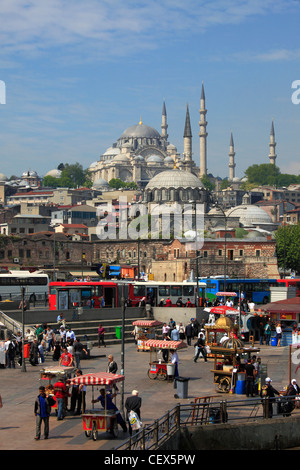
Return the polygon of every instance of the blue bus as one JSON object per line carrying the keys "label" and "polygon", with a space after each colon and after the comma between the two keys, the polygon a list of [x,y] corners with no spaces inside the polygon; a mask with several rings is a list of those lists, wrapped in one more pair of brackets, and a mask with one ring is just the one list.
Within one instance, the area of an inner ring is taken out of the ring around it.
{"label": "blue bus", "polygon": [[198,279],[206,283],[206,292],[207,298],[211,301],[215,299],[218,292],[234,292],[238,295],[234,299],[238,301],[240,291],[242,294],[244,299],[254,302],[256,304],[262,304],[270,302],[270,287],[278,286],[277,279],[226,279],[226,288],[224,288],[224,278],[219,277],[215,278]]}

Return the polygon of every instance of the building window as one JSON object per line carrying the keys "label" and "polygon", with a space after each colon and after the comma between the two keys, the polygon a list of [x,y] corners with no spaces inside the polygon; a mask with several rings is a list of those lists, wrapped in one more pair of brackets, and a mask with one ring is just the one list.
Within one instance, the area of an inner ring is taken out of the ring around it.
{"label": "building window", "polygon": [[26,251],[26,256],[27,258],[31,258],[31,250],[29,249],[27,250]]}
{"label": "building window", "polygon": [[244,252],[242,248],[240,251],[239,249],[239,256],[241,256],[241,258],[244,254]]}
{"label": "building window", "polygon": [[261,251],[262,250],[256,250],[256,257],[260,257]]}
{"label": "building window", "polygon": [[203,256],[204,258],[208,258],[208,251],[203,251]]}
{"label": "building window", "polygon": [[218,250],[218,255],[221,256],[222,256],[222,250]]}

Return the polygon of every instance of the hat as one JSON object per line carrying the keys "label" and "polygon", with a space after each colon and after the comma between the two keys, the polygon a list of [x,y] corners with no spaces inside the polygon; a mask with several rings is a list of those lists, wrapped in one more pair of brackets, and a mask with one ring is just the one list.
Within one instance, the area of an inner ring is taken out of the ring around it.
{"label": "hat", "polygon": [[272,381],[268,376],[265,380],[265,382],[272,382]]}

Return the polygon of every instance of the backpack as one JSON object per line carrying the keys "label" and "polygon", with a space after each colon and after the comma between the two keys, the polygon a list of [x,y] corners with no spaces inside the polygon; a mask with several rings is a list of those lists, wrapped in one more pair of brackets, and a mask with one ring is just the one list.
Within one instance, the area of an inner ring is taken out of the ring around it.
{"label": "backpack", "polygon": [[261,389],[261,396],[264,397],[268,396],[268,387],[267,385],[263,385]]}
{"label": "backpack", "polygon": [[13,343],[11,341],[8,346],[8,353],[11,357],[12,356],[15,354],[15,347]]}

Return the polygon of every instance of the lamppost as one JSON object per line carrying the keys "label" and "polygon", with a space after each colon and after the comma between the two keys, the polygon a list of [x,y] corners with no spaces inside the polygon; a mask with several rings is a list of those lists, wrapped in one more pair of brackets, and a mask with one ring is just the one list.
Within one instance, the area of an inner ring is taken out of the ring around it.
{"label": "lamppost", "polygon": [[224,232],[225,230],[224,237],[224,293],[226,293],[226,287],[227,267],[227,217],[222,207],[217,204],[219,203],[214,203],[214,206],[219,210],[222,212],[224,219]]}
{"label": "lamppost", "polygon": [[24,348],[25,332],[25,319],[24,310],[25,292],[25,287],[21,287],[21,291],[22,309],[22,365],[21,370],[22,372],[26,372],[26,368],[24,352]]}
{"label": "lamppost", "polygon": [[[124,285],[122,285],[122,295],[121,299],[122,315],[122,320],[121,341],[121,375],[125,376],[124,372],[125,364],[125,338],[124,340],[125,321],[126,301],[124,295]],[[124,416],[124,381],[122,381],[121,384],[121,408],[123,416]]]}

